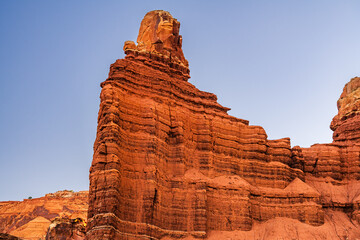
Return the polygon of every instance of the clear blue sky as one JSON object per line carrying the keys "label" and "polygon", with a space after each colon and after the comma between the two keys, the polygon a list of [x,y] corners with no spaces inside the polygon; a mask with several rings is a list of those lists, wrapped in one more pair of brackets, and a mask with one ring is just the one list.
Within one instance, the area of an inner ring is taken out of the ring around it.
{"label": "clear blue sky", "polygon": [[183,51],[190,64],[191,72],[191,82],[201,90],[212,92],[217,95],[221,104],[232,109],[229,113],[234,116],[249,120],[251,125],[263,125],[270,139],[290,137],[293,146],[298,145],[306,147],[314,143],[331,142],[330,121],[337,111],[336,102],[345,83],[355,76],[360,76],[360,1],[318,0],[297,1],[293,0],[253,1],[146,1],[94,1],[90,0],[38,1],[2,0],[0,4],[0,74],[1,78],[0,101],[0,200],[20,200],[29,196],[39,197],[47,193],[65,189],[88,190],[88,173],[92,158],[92,149],[95,138],[99,103],[100,83],[107,78],[109,67],[116,59],[124,57],[122,49],[125,40],[136,40],[140,22],[147,12],[156,9],[167,10],[182,23],[180,31],[183,36]]}

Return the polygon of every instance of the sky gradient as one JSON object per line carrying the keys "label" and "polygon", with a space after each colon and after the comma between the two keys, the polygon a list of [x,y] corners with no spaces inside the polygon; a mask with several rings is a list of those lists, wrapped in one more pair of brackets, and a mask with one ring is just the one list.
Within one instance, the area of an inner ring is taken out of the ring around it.
{"label": "sky gradient", "polygon": [[344,86],[352,77],[360,76],[360,1],[311,0],[299,1],[205,1],[96,1],[92,0],[36,1],[5,0],[0,2],[0,70],[1,74],[0,105],[0,201],[21,200],[30,196],[39,197],[51,192],[67,189],[76,191],[88,189],[88,176],[92,158],[97,122],[97,114],[99,106],[100,83],[107,78],[110,64],[124,56],[122,49],[125,40],[136,40],[141,20],[148,11],[159,9],[168,11],[181,22],[180,33],[183,37],[183,51],[190,65],[191,83],[201,90],[216,93],[219,103],[232,109],[229,113],[236,117],[249,120],[251,125],[260,125],[266,130],[269,139],[290,137],[292,146],[308,147],[313,144],[332,142],[332,133],[329,127],[332,118],[337,112],[336,103]]}

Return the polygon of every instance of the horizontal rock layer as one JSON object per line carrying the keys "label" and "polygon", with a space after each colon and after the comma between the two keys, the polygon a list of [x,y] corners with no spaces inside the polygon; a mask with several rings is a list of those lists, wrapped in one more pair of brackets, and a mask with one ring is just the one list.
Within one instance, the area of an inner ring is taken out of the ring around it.
{"label": "horizontal rock layer", "polygon": [[[263,221],[277,216],[294,218],[313,225],[321,225],[325,220],[319,201],[319,194],[307,187],[287,189],[291,184],[304,185],[304,161],[300,148],[291,148],[290,139],[268,140],[264,128],[257,126],[249,126],[248,121],[229,116],[226,112],[230,109],[219,105],[214,94],[201,91],[188,82],[188,73],[181,64],[156,51],[146,50],[140,51],[136,45],[127,42],[124,48],[127,58],[118,60],[111,67],[108,79],[101,84],[102,88],[96,140],[94,146],[94,157],[90,172],[90,189],[89,222],[87,234],[88,239],[95,239],[105,235],[107,239],[115,238],[138,239],[159,239],[165,235],[182,236],[189,234],[198,237],[205,237],[209,230],[251,230],[254,220]],[[200,178],[196,180],[189,180],[186,176],[192,173]]]}
{"label": "horizontal rock layer", "polygon": [[29,239],[44,239],[51,221],[57,217],[78,218],[87,219],[88,201],[88,192],[86,191],[79,192],[65,191],[67,190],[45,195],[44,197],[31,199],[24,199],[24,201],[14,201],[0,202],[0,232],[10,234],[20,238]]}
{"label": "horizontal rock layer", "polygon": [[351,179],[360,179],[360,144],[346,145],[339,144],[336,142],[329,144],[316,144],[308,148],[302,148],[302,152],[304,157],[305,162],[305,166],[304,168],[305,172],[317,177],[330,177],[336,180]]}
{"label": "horizontal rock layer", "polygon": [[334,142],[344,145],[360,144],[360,78],[355,76],[350,82],[346,84],[340,97],[337,103],[338,113],[333,119],[330,126],[333,131],[334,131],[333,136]]}
{"label": "horizontal rock layer", "polygon": [[[101,98],[93,160],[90,172],[90,182],[87,239],[161,239],[190,237],[211,239],[212,232],[251,231],[262,222],[282,217],[290,218],[312,227],[322,225],[326,220],[326,212],[337,211],[358,220],[360,203],[354,190],[354,198],[340,201],[328,196],[335,188],[333,183],[348,187],[350,178],[355,181],[353,187],[357,190],[359,175],[359,147],[357,143],[357,109],[350,106],[357,102],[354,97],[358,84],[352,81],[339,103],[339,113],[331,125],[334,130],[334,143],[318,145],[306,149],[298,147],[291,148],[289,138],[268,141],[264,128],[257,126],[250,126],[248,121],[227,115],[228,108],[221,106],[214,94],[201,91],[187,81],[189,77],[188,64],[182,53],[178,21],[165,11],[153,11],[146,15],[141,25],[137,45],[130,41],[125,42],[124,49],[126,57],[111,65],[108,79],[102,83]],[[351,236],[359,236],[357,231],[348,231]],[[323,179],[331,179],[331,186]]]}
{"label": "horizontal rock layer", "polygon": [[[360,233],[360,227],[359,223],[355,221],[351,221],[345,213],[339,211],[327,210],[325,212],[325,223],[320,226],[312,226],[293,219],[277,217],[268,221],[254,224],[253,228],[249,231],[236,230],[234,231],[211,231],[206,239],[211,240],[229,239],[234,240],[254,239],[279,240],[279,239],[286,240],[304,240],[315,239],[319,240],[342,239],[354,240],[359,239]],[[167,236],[160,240],[196,240],[197,238],[192,237],[180,238],[176,238]]]}

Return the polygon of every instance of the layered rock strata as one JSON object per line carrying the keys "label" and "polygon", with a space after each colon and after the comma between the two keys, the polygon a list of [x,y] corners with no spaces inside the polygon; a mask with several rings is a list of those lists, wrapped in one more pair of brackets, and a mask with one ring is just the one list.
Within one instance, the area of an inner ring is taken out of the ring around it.
{"label": "layered rock strata", "polygon": [[360,203],[360,118],[360,78],[356,77],[346,84],[340,97],[337,103],[338,109],[338,113],[332,120],[330,127],[333,131],[333,142],[328,144],[316,144],[308,148],[302,148],[302,152],[305,160],[304,171],[306,175],[306,182],[314,188],[321,194],[320,200],[324,209],[338,210],[346,213],[351,219],[360,220],[360,213],[359,209]]}
{"label": "layered rock strata", "polygon": [[44,239],[52,220],[63,217],[73,219],[79,218],[83,219],[87,219],[88,199],[88,191],[76,192],[68,191],[64,191],[59,191],[55,193],[46,194],[44,197],[31,199],[24,199],[24,201],[14,201],[0,202],[0,232],[10,234],[23,239]]}
{"label": "layered rock strata", "polygon": [[86,223],[84,219],[80,218],[70,219],[72,218],[67,217],[64,217],[60,218],[55,218],[51,223],[47,231],[46,238],[44,239],[49,240],[81,240],[85,239],[85,231]]}
{"label": "layered rock strata", "polygon": [[340,97],[337,103],[338,110],[338,114],[334,117],[331,123],[330,127],[334,132],[333,136],[334,142],[344,145],[351,145],[355,144],[360,143],[360,78],[355,76],[350,82],[346,84]]}
{"label": "layered rock strata", "polygon": [[188,82],[189,76],[188,64],[181,49],[182,38],[179,34],[179,22],[166,11],[152,11],[147,14],[141,24],[137,44],[130,41],[125,42],[124,49],[126,55],[125,59],[120,59],[111,65],[108,79],[102,83],[101,99],[98,121],[97,135],[94,146],[94,155],[90,173],[90,183],[87,239],[160,239],[164,237],[184,237],[190,235],[203,238],[212,230],[228,231],[252,229],[254,222],[267,220],[277,217],[289,217],[314,226],[324,224],[324,216],[319,193],[305,182],[304,166],[307,167],[301,147],[290,148],[290,139],[268,140],[266,133],[262,127],[249,125],[248,121],[236,118],[226,114],[229,109],[217,103],[217,97],[213,94],[201,91]]}
{"label": "layered rock strata", "polygon": [[356,77],[346,84],[340,97],[337,103],[338,109],[338,113],[333,119],[331,123],[330,128],[334,131],[333,136],[333,142],[329,144],[316,144],[308,148],[303,148],[302,150],[305,160],[305,172],[310,173],[315,176],[320,177],[330,177],[336,180],[360,179],[360,77]]}

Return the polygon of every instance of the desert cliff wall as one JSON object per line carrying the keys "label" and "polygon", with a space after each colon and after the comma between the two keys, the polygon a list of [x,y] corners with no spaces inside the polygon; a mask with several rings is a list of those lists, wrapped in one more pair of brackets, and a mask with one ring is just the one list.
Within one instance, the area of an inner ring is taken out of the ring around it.
{"label": "desert cliff wall", "polygon": [[255,222],[281,217],[292,218],[314,226],[322,225],[325,220],[319,192],[305,182],[305,170],[307,166],[302,149],[298,147],[291,148],[290,139],[268,140],[265,130],[259,126],[251,126],[248,121],[236,118],[226,114],[229,109],[218,104],[214,94],[201,91],[187,81],[189,77],[188,63],[181,50],[181,39],[178,21],[165,11],[152,11],[147,14],[142,22],[137,43],[126,41],[124,47],[126,58],[117,60],[111,67],[108,79],[102,83],[101,99],[98,121],[97,135],[94,146],[94,155],[90,173],[90,185],[87,239],[160,239],[167,236],[176,237],[194,236],[204,238],[212,231],[251,230]]}
{"label": "desert cliff wall", "polygon": [[[49,227],[55,227],[54,221],[68,219],[81,219],[86,220],[88,207],[88,191],[75,192],[65,190],[47,194],[43,197],[30,199],[25,199],[22,201],[12,201],[0,202],[0,233],[4,233],[13,235],[22,239],[32,240],[45,239]],[[72,240],[77,238],[71,238],[71,234],[67,234],[65,239]],[[58,239],[63,239],[59,233],[57,240]],[[46,238],[50,240],[55,238]],[[71,231],[71,228],[66,229]]]}

